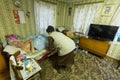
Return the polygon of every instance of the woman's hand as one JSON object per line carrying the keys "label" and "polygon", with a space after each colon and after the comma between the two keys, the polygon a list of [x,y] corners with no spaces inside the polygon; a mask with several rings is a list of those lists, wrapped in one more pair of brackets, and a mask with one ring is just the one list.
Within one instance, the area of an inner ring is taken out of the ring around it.
{"label": "woman's hand", "polygon": [[50,51],[48,51],[49,53],[48,52],[48,57],[49,57],[57,53],[58,53],[59,49],[60,48],[54,48]]}

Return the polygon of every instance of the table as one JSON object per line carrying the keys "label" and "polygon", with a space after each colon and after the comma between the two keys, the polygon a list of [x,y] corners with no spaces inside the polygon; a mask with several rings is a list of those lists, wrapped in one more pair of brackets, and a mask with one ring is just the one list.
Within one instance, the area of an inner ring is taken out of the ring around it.
{"label": "table", "polygon": [[[32,59],[31,58],[27,60],[27,64],[26,63],[25,61],[23,66],[23,70],[20,70],[21,74],[23,78],[23,80],[26,80],[29,79],[31,76],[35,75],[36,73],[39,73],[41,69],[41,67],[39,66],[39,64],[37,64],[37,62],[34,59]],[[27,69],[27,65],[29,69]],[[28,65],[29,65],[29,66]],[[30,70],[31,69],[31,70]]]}
{"label": "table", "polygon": [[[26,80],[30,78],[37,73],[40,73],[40,75],[42,78],[41,73],[41,67],[40,66],[35,59],[31,58],[28,54],[27,56],[27,53],[23,51],[21,51],[21,49],[8,45],[8,47],[7,45],[4,49],[4,52],[6,52],[6,54],[9,60],[9,65],[11,68],[9,69],[11,69],[10,73],[13,74],[14,74],[14,76],[12,75],[11,74],[12,80],[17,80],[12,78],[15,78],[15,74],[17,77],[20,73],[20,80],[22,77],[22,80]],[[21,66],[24,68],[21,70],[17,70],[15,67],[17,66]],[[12,68],[11,66],[12,64]],[[28,57],[29,56],[29,59]]]}
{"label": "table", "polygon": [[[12,78],[12,80],[14,80],[14,78],[17,78],[15,76],[16,75],[16,72],[19,72],[19,73],[17,73],[17,74],[20,74],[20,80],[22,78],[22,80],[27,80],[36,74],[39,73],[41,78],[41,68],[40,65],[33,59],[32,58],[24,58],[22,61],[22,62],[16,62],[15,58],[14,58],[14,56],[11,56],[10,59],[11,61],[13,61],[13,64],[14,66],[22,66],[23,68],[22,70],[15,70],[15,68],[14,69],[13,68],[10,68],[11,79]],[[19,65],[16,64],[19,63]],[[13,72],[11,72],[12,70]],[[11,67],[11,64],[10,64]],[[13,70],[12,69],[13,69]],[[15,70],[15,71],[14,71]]]}

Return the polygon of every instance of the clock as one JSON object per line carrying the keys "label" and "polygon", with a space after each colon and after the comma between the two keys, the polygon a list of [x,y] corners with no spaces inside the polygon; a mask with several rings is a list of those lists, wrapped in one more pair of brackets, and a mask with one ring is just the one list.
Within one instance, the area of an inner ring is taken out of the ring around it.
{"label": "clock", "polygon": [[16,7],[20,7],[22,5],[20,1],[15,1],[15,5]]}

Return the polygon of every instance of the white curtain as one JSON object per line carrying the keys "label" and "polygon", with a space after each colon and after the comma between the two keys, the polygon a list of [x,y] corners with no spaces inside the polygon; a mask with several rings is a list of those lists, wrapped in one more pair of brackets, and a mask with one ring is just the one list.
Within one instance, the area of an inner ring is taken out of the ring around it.
{"label": "white curtain", "polygon": [[90,24],[94,21],[92,20],[97,17],[100,13],[102,7],[102,3],[95,3],[97,4],[93,4],[81,5],[77,7],[76,6],[74,18],[74,23],[73,21],[74,25],[73,24],[74,27],[74,31],[81,32],[87,35],[89,28]]}
{"label": "white curtain", "polygon": [[56,5],[54,4],[49,3],[41,1],[38,1],[34,0],[34,8],[35,18],[36,30],[37,32],[35,33],[40,34],[47,32],[46,31],[47,26],[50,25],[55,26],[56,24],[55,25],[56,21],[55,23],[56,19]]}
{"label": "white curtain", "polygon": [[120,26],[120,5],[113,17],[110,23],[112,25]]}
{"label": "white curtain", "polygon": [[116,35],[114,39],[114,41],[117,41],[117,38],[120,37],[120,6],[119,6],[116,12],[111,20],[110,25],[114,25],[119,27],[119,28]]}
{"label": "white curtain", "polygon": [[118,41],[117,43],[117,39],[120,38],[120,6],[119,6],[112,19],[111,20],[110,25],[118,26],[119,28],[113,41],[108,51],[107,55],[113,58],[120,60],[120,45]]}

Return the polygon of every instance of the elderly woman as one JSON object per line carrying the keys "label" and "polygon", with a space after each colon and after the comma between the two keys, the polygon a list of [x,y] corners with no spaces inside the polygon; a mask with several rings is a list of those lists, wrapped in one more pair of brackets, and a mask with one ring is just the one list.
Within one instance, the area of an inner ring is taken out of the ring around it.
{"label": "elderly woman", "polygon": [[48,43],[49,41],[48,49],[49,55],[47,55],[53,59],[51,60],[55,60],[53,61],[55,66],[58,66],[56,68],[59,74],[60,72],[61,74],[61,67],[69,65],[72,65],[74,62],[74,54],[75,44],[73,40],[66,36],[62,33],[58,32],[55,31],[53,26],[48,26],[48,29],[47,27],[46,31],[49,35],[48,41],[49,39]]}

